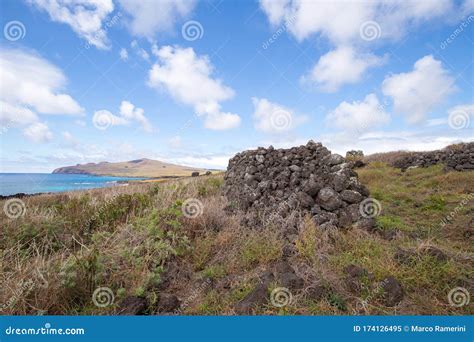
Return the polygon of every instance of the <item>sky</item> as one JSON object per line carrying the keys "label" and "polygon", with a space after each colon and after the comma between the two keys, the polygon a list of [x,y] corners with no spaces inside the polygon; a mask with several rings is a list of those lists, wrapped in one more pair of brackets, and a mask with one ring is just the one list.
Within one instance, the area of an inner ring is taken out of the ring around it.
{"label": "sky", "polygon": [[335,153],[345,154],[347,150],[360,149],[366,154],[397,150],[433,150],[454,143],[474,140],[474,0],[395,0],[379,1],[259,0],[165,0],[159,1],[107,0],[1,0],[0,91],[0,172],[49,172],[58,167],[80,163],[148,158],[192,166],[224,169],[230,157],[239,151],[260,146],[283,148],[304,144],[311,139],[321,142]]}

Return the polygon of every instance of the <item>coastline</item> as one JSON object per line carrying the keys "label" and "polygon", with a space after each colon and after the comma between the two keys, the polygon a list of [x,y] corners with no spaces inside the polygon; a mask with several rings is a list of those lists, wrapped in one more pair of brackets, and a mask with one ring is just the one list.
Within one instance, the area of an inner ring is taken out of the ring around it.
{"label": "coastline", "polygon": [[[59,191],[41,191],[33,193],[18,192],[16,193],[4,195],[5,194],[0,194],[0,200],[6,200],[14,198],[27,198],[44,195],[52,195],[70,192],[75,192],[95,190],[106,189],[121,186],[137,185],[142,184],[159,183],[171,180],[176,180],[184,178],[190,178],[193,176],[167,175],[166,176],[154,177],[125,177],[129,179],[123,180],[118,180],[113,184],[106,186],[99,186],[90,188],[78,189],[66,189]],[[108,175],[104,175],[88,174],[84,173],[80,175],[96,177],[109,177],[124,178],[124,177]],[[48,173],[48,175],[73,175],[68,173]],[[215,175],[223,171],[220,170],[212,170],[215,171],[211,174]],[[199,177],[205,176],[207,175],[203,174]]]}
{"label": "coastline", "polygon": [[[29,193],[22,191],[11,193],[3,194],[5,193],[0,193],[0,200],[6,200],[14,198],[28,198],[43,195],[51,195],[64,193],[69,192],[73,192],[93,190],[110,188],[117,187],[127,186],[131,184],[139,184],[144,181],[149,181],[148,177],[125,177],[109,176],[86,174],[81,174],[81,175],[93,177],[101,177],[118,178],[118,179],[104,186],[103,184],[97,182],[97,186],[86,188],[66,188],[62,190],[52,191],[41,191]],[[70,175],[72,174],[46,173],[43,175]],[[10,173],[16,175],[22,175],[22,173]],[[122,178],[128,178],[126,179],[120,179]],[[8,173],[3,174],[7,175]]]}

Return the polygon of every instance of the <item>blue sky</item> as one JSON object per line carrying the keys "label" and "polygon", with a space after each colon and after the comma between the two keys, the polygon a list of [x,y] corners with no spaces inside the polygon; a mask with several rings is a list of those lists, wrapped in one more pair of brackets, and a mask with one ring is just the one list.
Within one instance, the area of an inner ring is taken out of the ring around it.
{"label": "blue sky", "polygon": [[49,172],[56,167],[89,162],[130,160],[144,157],[195,166],[225,168],[229,157],[241,150],[261,146],[286,147],[303,144],[310,139],[321,141],[333,151],[343,154],[350,149],[362,149],[366,154],[400,149],[425,150],[440,148],[455,142],[473,140],[474,92],[474,1],[435,0],[405,1],[333,1],[299,0],[225,1],[37,0],[20,1],[6,0],[1,2],[1,108],[1,172]]}

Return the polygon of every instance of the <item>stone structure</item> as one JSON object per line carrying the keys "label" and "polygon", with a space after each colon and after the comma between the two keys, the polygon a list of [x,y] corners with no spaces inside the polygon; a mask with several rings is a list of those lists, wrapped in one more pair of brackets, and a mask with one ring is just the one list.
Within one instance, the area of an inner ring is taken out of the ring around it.
{"label": "stone structure", "polygon": [[294,210],[306,211],[312,215],[315,223],[324,228],[335,227],[348,227],[356,224],[369,229],[373,226],[373,219],[368,215],[364,215],[360,203],[370,195],[367,188],[360,183],[351,163],[338,154],[333,154],[320,143],[309,141],[306,146],[295,147],[288,149],[275,149],[271,146],[267,149],[261,147],[256,150],[250,150],[239,153],[230,160],[224,179],[223,191],[229,201],[240,209],[250,213],[274,213],[285,217]]}
{"label": "stone structure", "polygon": [[405,170],[411,167],[426,167],[441,163],[445,165],[448,170],[454,170],[461,171],[474,170],[474,143],[463,143],[465,144],[454,145],[444,149],[426,152],[414,152],[403,155],[392,163],[392,166]]}

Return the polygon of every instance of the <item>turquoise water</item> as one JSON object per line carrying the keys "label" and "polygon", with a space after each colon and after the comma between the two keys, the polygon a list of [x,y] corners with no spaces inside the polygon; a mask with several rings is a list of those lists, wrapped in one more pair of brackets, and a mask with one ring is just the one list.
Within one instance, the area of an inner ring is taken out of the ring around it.
{"label": "turquoise water", "polygon": [[122,185],[120,181],[147,179],[145,178],[135,178],[119,177],[99,176],[64,174],[25,173],[0,173],[0,195],[12,195],[18,193],[25,193],[30,194],[48,192],[61,192],[66,191],[99,188]]}

